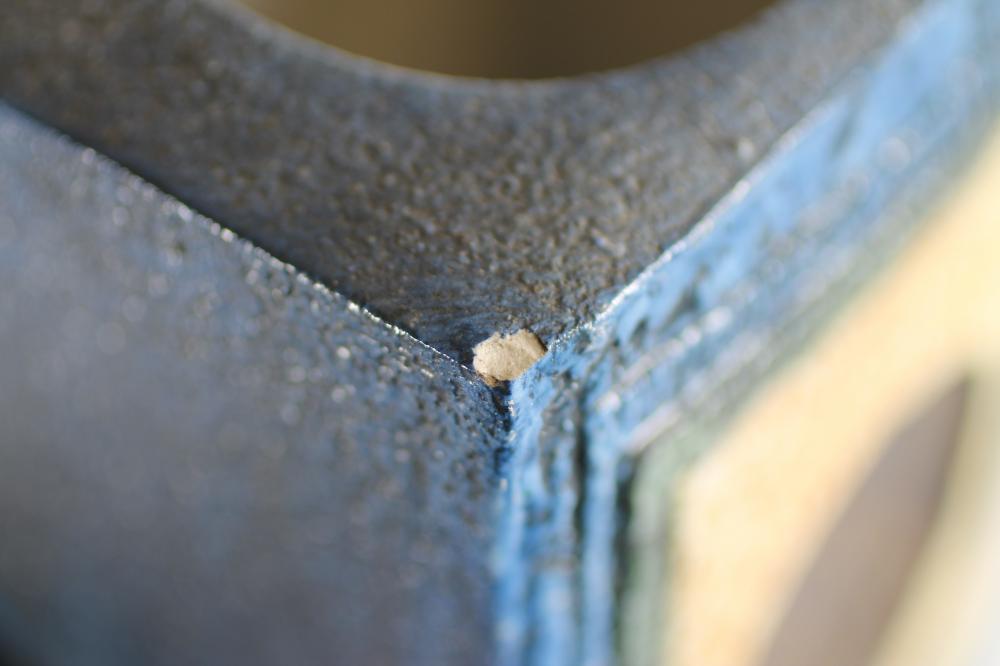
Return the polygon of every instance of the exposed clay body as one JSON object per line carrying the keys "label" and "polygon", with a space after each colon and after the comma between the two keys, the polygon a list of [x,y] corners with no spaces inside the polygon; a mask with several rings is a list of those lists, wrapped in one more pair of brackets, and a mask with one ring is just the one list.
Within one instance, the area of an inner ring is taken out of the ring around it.
{"label": "exposed clay body", "polygon": [[473,367],[489,386],[496,386],[505,381],[509,381],[517,378],[545,354],[546,349],[537,336],[525,328],[507,336],[496,333],[474,347]]}

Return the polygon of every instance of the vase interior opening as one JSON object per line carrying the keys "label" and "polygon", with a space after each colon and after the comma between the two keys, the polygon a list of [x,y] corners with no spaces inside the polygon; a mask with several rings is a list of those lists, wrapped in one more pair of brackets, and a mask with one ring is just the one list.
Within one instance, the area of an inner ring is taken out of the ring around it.
{"label": "vase interior opening", "polygon": [[292,29],[352,53],[411,68],[453,75],[505,79],[533,79],[570,76],[628,66],[674,52],[752,19],[775,0],[707,0],[703,2],[667,0],[424,0],[239,0],[264,15]]}

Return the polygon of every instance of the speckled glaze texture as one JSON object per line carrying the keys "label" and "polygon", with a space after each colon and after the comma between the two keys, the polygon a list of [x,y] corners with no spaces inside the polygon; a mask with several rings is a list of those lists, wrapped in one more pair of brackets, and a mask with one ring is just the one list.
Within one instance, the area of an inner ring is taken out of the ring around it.
{"label": "speckled glaze texture", "polygon": [[501,646],[506,664],[656,664],[666,622],[661,610],[670,575],[670,502],[677,473],[712,446],[712,437],[689,443],[689,432],[720,427],[772,369],[787,359],[847,295],[858,287],[918,229],[927,208],[997,116],[1000,87],[1000,6],[991,0],[946,0],[926,3],[899,25],[894,35],[813,108],[704,215],[694,229],[642,273],[598,317],[552,344],[546,357],[512,386],[512,401],[518,408],[513,424],[511,496],[499,542],[510,566],[501,575]]}
{"label": "speckled glaze texture", "polygon": [[[0,651],[9,650],[29,664],[476,664],[492,641],[492,588],[488,556],[494,536],[495,458],[503,448],[504,419],[480,380],[438,353],[378,320],[102,158],[0,106],[0,449]],[[443,641],[441,628],[461,626]]]}
{"label": "speckled glaze texture", "polygon": [[473,346],[493,333],[529,328],[548,346],[557,335],[587,321],[692,225],[773,143],[870,52],[888,39],[920,0],[786,0],[755,23],[676,57],[622,71],[573,79],[525,83],[450,79],[386,67],[298,39],[239,8],[195,0],[6,0],[0,18],[0,95],[41,119],[96,147],[274,254],[453,358],[469,364]]}
{"label": "speckled glaze texture", "polygon": [[[14,108],[0,107],[0,312],[0,533],[17,535],[0,550],[0,645],[47,664],[252,663],[556,666],[657,663],[674,473],[712,443],[687,444],[689,431],[716,424],[921,222],[917,205],[900,214],[899,202],[941,188],[996,114],[1000,81],[1000,2],[988,0],[783,0],[752,23],[672,57],[615,72],[533,83],[455,79],[390,68],[297,38],[236,7],[207,0],[5,0],[0,17],[0,96]],[[548,353],[510,384],[492,390],[468,368],[477,342],[522,328],[536,333]]]}

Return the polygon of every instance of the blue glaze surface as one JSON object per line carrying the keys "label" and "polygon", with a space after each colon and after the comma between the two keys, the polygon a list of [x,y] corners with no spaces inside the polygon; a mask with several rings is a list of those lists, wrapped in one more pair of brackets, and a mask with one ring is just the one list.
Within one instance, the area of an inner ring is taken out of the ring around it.
{"label": "blue glaze surface", "polygon": [[507,424],[490,391],[476,375],[102,157],[0,104],[0,483],[0,663],[84,666],[205,664],[466,664],[478,662],[493,639],[493,589],[487,555],[495,539],[496,456],[503,450]]}
{"label": "blue glaze surface", "polygon": [[[49,12],[74,28],[79,2],[16,0],[17,10],[0,16],[0,54],[23,65],[0,70],[0,93],[218,215],[222,228],[111,163],[5,109],[0,110],[0,212],[13,213],[19,237],[51,239],[32,255],[61,271],[58,281],[30,280],[5,294],[7,340],[59,347],[60,300],[67,294],[103,310],[115,355],[87,348],[95,372],[71,386],[51,379],[29,406],[8,380],[4,410],[30,441],[48,405],[65,404],[72,429],[40,447],[5,447],[8,507],[33,505],[34,516],[53,517],[69,504],[87,519],[118,511],[157,556],[138,574],[120,563],[138,563],[114,526],[63,521],[28,536],[80,544],[83,557],[56,575],[31,558],[38,546],[0,551],[0,581],[27,580],[27,597],[42,600],[46,580],[68,580],[52,615],[68,619],[99,593],[79,571],[120,568],[132,602],[157,619],[156,567],[182,566],[176,585],[204,603],[169,607],[168,618],[91,649],[92,662],[135,663],[146,649],[167,663],[189,662],[203,640],[238,661],[323,660],[332,646],[342,661],[394,663],[609,664],[644,637],[621,622],[650,623],[660,587],[627,587],[643,545],[630,542],[632,526],[652,519],[631,501],[653,451],[668,450],[693,413],[731,408],[744,386],[789,352],[788,336],[907,237],[919,219],[889,214],[895,203],[951,157],[996,109],[1000,13],[997,0],[789,0],[762,22],[673,59],[603,76],[536,86],[429,80],[324,56],[196,0],[97,0],[87,4],[104,37],[81,43],[53,32]],[[531,327],[551,346],[549,354],[504,392],[491,392],[460,362],[486,333]],[[168,498],[156,507],[173,527],[160,533],[118,479],[161,473],[179,476],[197,510]],[[174,270],[155,322],[124,326],[118,312],[151,266]],[[32,504],[31,455],[50,450],[52,459],[79,462],[83,480]],[[73,442],[103,442],[101,426],[84,407],[104,396],[105,422],[134,429],[108,444],[132,474],[104,475]],[[110,602],[66,641],[37,641],[64,657],[135,616]],[[235,467],[224,445],[199,447],[199,437],[224,440],[229,427],[251,431]],[[15,244],[0,267],[12,282],[29,273],[30,254]],[[123,192],[136,196],[138,224],[120,226],[114,200]],[[158,421],[142,410],[166,396],[169,409],[197,418]],[[2,603],[0,625],[32,637],[10,603]],[[23,360],[7,353],[0,360],[7,376],[31,375]],[[419,336],[423,343],[364,311],[351,296]],[[248,601],[213,587],[229,581],[256,594]],[[189,469],[192,458],[211,471],[220,491]],[[268,381],[243,384],[242,366],[256,368]],[[232,85],[203,105],[209,80]],[[840,22],[828,35],[805,29],[827,18]],[[315,96],[289,94],[286,79],[310,86]],[[237,541],[233,524],[251,525],[249,547]],[[142,59],[152,43],[172,68]],[[847,8],[882,12],[858,25]],[[267,610],[288,605],[287,623],[272,622]],[[236,238],[239,227],[273,255]],[[87,251],[83,260],[66,249],[71,239]],[[670,469],[655,488],[669,495]],[[678,452],[678,467],[701,451]],[[766,39],[786,27],[789,42]],[[15,510],[9,524],[32,524]]]}
{"label": "blue glaze surface", "polygon": [[[888,214],[893,203],[983,130],[983,120],[995,112],[1000,59],[998,7],[987,0],[932,1],[903,25],[894,41],[841,83],[815,110],[782,137],[752,171],[683,238],[614,300],[592,325],[581,327],[552,345],[549,355],[513,385],[510,401],[513,410],[512,459],[499,553],[501,639],[505,664],[608,664],[618,659],[616,623],[626,603],[618,591],[630,552],[622,540],[630,521],[642,520],[624,509],[635,469],[649,445],[670,446],[669,432],[706,400],[735,404],[739,396],[725,396],[729,379],[756,366],[761,373],[789,347],[780,341],[845,284],[856,283],[875,261],[902,243],[921,220]],[[632,593],[661,596],[659,588]]]}

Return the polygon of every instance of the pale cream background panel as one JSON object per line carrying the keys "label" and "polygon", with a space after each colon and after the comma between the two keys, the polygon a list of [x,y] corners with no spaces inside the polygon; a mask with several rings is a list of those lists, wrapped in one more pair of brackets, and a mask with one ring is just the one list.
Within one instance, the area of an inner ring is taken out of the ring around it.
{"label": "pale cream background panel", "polygon": [[995,136],[957,187],[931,215],[927,228],[901,256],[859,296],[809,348],[741,412],[719,446],[697,465],[680,486],[678,501],[679,521],[669,603],[670,637],[663,653],[671,666],[738,666],[758,661],[795,587],[836,517],[894,429],[945,385],[970,367],[995,365],[1000,344],[1000,136]]}

